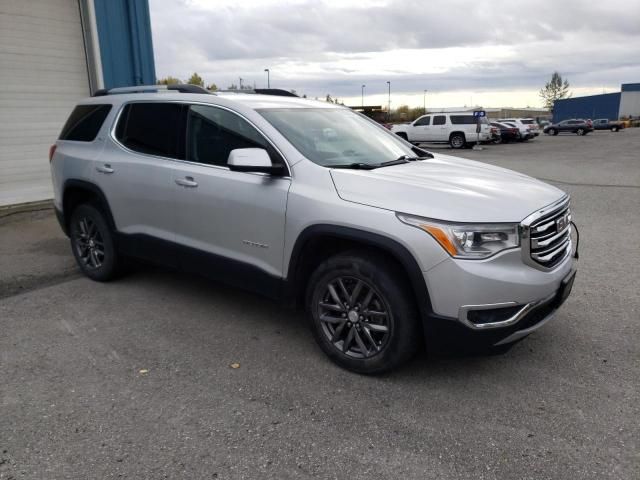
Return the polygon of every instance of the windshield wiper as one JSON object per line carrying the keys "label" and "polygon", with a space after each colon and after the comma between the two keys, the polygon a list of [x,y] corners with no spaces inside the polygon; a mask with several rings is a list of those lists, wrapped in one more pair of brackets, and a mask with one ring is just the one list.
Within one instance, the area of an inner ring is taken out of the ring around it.
{"label": "windshield wiper", "polygon": [[371,170],[377,168],[383,164],[369,164],[361,162],[353,162],[355,163],[346,164],[328,165],[329,168],[352,169],[356,169]]}

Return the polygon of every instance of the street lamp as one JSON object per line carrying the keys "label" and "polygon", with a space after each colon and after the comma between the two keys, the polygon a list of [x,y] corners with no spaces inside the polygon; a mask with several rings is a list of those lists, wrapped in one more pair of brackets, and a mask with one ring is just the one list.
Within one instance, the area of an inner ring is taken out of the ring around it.
{"label": "street lamp", "polygon": [[367,86],[363,84],[361,87],[362,103],[362,105],[360,106],[364,107],[364,88]]}
{"label": "street lamp", "polygon": [[389,121],[391,117],[390,116],[390,107],[391,103],[390,90],[390,81],[385,82],[388,84],[388,108],[387,121]]}
{"label": "street lamp", "polygon": [[239,90],[242,90],[243,86],[242,84],[243,80],[240,76],[239,79]]}
{"label": "street lamp", "polygon": [[267,88],[270,88],[270,72],[269,68],[264,69],[264,70],[267,74]]}
{"label": "street lamp", "polygon": [[425,89],[423,95],[423,114],[426,114],[426,94],[428,90]]}

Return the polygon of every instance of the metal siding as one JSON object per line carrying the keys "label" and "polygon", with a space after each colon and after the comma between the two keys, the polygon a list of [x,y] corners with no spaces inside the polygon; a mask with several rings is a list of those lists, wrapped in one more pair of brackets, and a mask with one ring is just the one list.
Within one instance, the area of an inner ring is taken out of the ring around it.
{"label": "metal siding", "polygon": [[640,90],[637,91],[631,90],[629,91],[623,91],[621,95],[620,106],[620,117],[629,117],[631,116],[635,118],[640,116]]}
{"label": "metal siding", "polygon": [[575,118],[583,118],[587,119],[606,118],[612,120],[618,119],[619,113],[621,93],[613,93],[573,98],[558,100],[554,103],[553,114],[553,121],[558,122],[566,119]]}
{"label": "metal siding", "polygon": [[622,92],[640,92],[640,83],[631,83],[627,84],[622,84],[621,88]]}
{"label": "metal siding", "polygon": [[42,200],[53,197],[48,158],[48,149],[55,141],[69,113],[78,99],[89,95],[89,85],[78,0],[32,0],[28,2],[17,0],[8,0],[0,5],[0,115],[0,206]]}
{"label": "metal siding", "polygon": [[98,28],[104,83],[105,88],[110,88],[155,83],[155,70],[148,4],[147,0],[95,0],[96,21]]}

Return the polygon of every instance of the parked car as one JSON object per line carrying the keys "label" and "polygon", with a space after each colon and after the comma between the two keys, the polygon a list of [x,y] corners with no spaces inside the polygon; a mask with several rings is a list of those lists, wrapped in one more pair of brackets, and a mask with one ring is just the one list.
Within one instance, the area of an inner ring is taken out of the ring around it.
{"label": "parked car", "polygon": [[528,133],[528,136],[531,138],[537,136],[540,134],[538,125],[534,119],[530,118],[509,118],[507,119],[499,119],[498,122],[507,122],[512,123]]}
{"label": "parked car", "polygon": [[517,127],[508,125],[498,122],[491,122],[490,125],[498,130],[499,138],[496,139],[496,143],[510,143],[508,142],[519,140],[520,136],[520,131]]}
{"label": "parked car", "polygon": [[585,135],[594,130],[591,120],[577,119],[569,119],[546,126],[543,131],[547,134],[552,135],[557,135],[561,132],[567,132],[574,133],[578,135]]}
{"label": "parked car", "polygon": [[[477,121],[472,112],[450,112],[448,113],[434,113],[421,116],[412,123],[394,125],[390,131],[410,142],[418,144],[423,142],[436,143],[448,143],[452,148],[457,149],[470,145],[478,140],[478,135],[476,131]],[[492,140],[489,124],[487,118],[483,117],[480,119],[481,129],[479,140],[485,142]]]}
{"label": "parked car", "polygon": [[[305,307],[318,346],[339,366],[361,373],[377,373],[397,367],[415,354],[424,340],[430,344],[449,337],[458,345],[469,344],[504,348],[542,326],[568,297],[575,275],[569,196],[556,187],[515,172],[479,162],[430,153],[407,143],[381,126],[343,106],[298,98],[241,93],[210,93],[198,87],[178,85],[116,88],[79,102],[50,151],[55,211],[81,271],[93,281],[115,280],[128,258],[136,258],[204,275],[294,305]],[[227,321],[242,321],[242,315]]]}
{"label": "parked car", "polygon": [[605,118],[603,119],[597,119],[593,121],[593,126],[594,130],[610,130],[613,132],[617,132],[622,129],[624,129],[624,123],[617,121],[611,121]]}
{"label": "parked car", "polygon": [[526,142],[531,138],[533,138],[533,135],[528,127],[524,125],[518,124],[511,122],[504,122],[504,124],[510,127],[518,129],[518,140],[522,142]]}

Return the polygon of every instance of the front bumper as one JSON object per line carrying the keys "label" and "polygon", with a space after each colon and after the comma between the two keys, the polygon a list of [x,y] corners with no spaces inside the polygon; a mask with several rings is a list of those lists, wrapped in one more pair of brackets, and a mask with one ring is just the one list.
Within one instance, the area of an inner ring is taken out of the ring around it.
{"label": "front bumper", "polygon": [[[438,337],[450,337],[458,343],[471,342],[475,344],[494,345],[513,342],[529,334],[551,319],[570,291],[575,273],[574,258],[569,256],[551,271],[542,271],[522,263],[521,249],[513,249],[495,257],[482,261],[448,259],[423,273],[431,299],[433,315],[430,321],[436,329]],[[475,312],[476,318],[472,318],[470,312]],[[498,312],[505,312],[501,317]]]}

